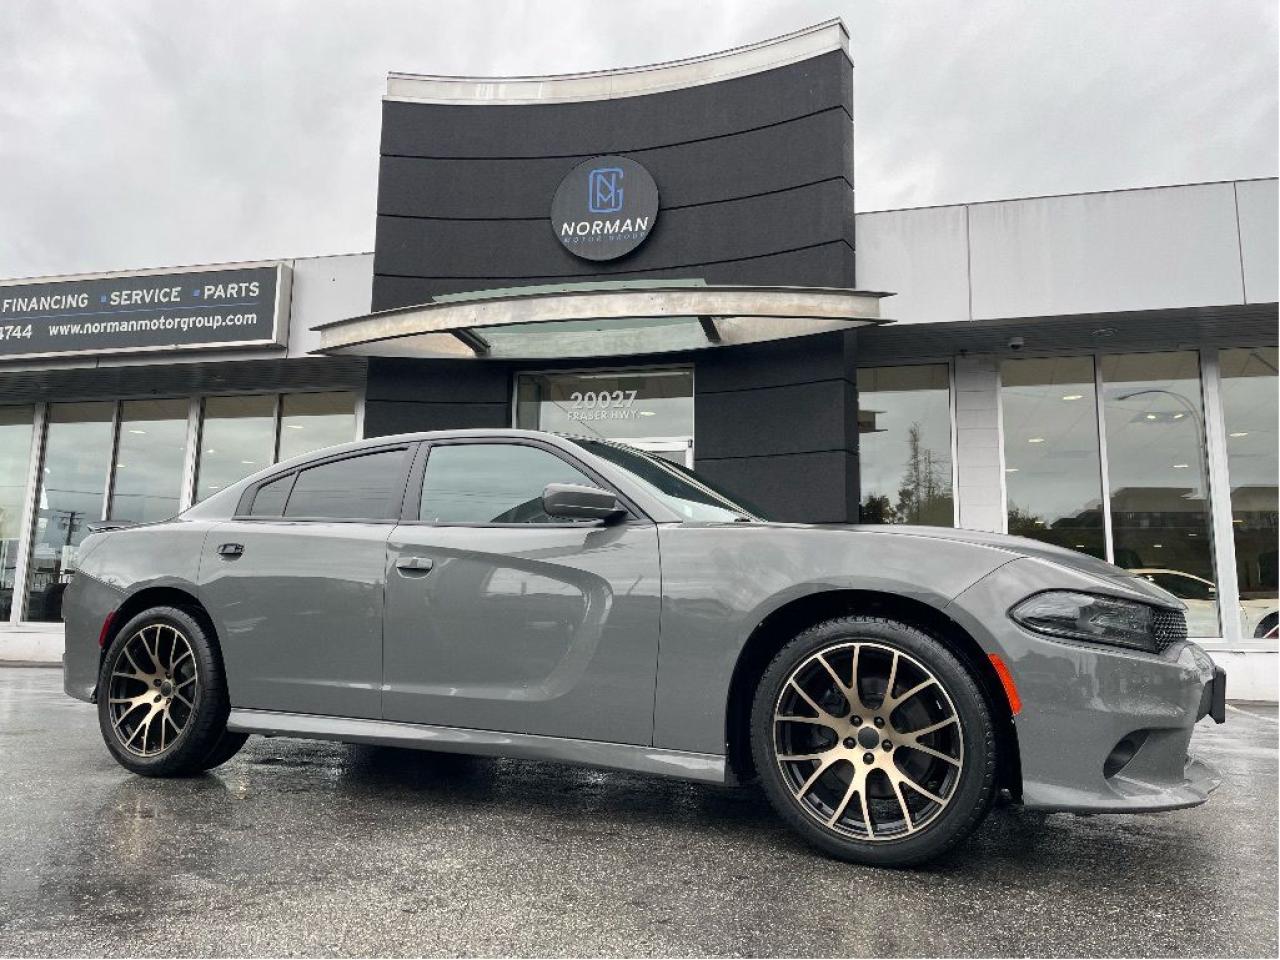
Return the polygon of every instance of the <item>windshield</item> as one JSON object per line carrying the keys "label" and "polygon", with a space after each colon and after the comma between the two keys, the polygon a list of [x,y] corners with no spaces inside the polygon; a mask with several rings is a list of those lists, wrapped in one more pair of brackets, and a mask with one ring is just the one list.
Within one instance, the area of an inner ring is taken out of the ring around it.
{"label": "windshield", "polygon": [[681,465],[632,448],[600,441],[572,438],[574,442],[593,454],[624,469],[656,498],[690,522],[739,522],[765,519],[759,511],[720,491],[712,482]]}

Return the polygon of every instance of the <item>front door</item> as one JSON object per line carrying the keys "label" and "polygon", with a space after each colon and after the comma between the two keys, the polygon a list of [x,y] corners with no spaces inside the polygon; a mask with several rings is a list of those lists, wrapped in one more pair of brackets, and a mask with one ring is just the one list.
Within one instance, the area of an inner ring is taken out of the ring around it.
{"label": "front door", "polygon": [[420,491],[410,487],[405,511],[414,518],[396,527],[389,542],[385,627],[384,716],[389,720],[638,744],[651,743],[660,599],[657,531],[649,520],[637,517],[609,525],[553,520],[539,509],[546,484],[562,482],[600,486],[602,482],[553,447],[533,441],[472,441],[437,443],[427,450]]}

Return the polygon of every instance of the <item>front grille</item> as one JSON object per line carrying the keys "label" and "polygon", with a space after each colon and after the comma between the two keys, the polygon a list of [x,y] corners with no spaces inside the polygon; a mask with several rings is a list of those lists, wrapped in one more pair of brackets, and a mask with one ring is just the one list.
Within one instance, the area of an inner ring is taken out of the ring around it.
{"label": "front grille", "polygon": [[1157,609],[1154,614],[1153,621],[1153,632],[1157,652],[1163,652],[1176,643],[1186,640],[1188,632],[1184,612],[1161,609]]}

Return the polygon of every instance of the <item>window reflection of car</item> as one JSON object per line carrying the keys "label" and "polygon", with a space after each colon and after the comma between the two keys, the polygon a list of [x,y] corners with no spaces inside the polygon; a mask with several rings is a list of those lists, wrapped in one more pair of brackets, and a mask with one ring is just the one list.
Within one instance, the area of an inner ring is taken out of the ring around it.
{"label": "window reflection of car", "polygon": [[[1188,635],[1198,637],[1213,637],[1221,635],[1217,614],[1218,595],[1215,584],[1207,579],[1182,571],[1154,568],[1138,568],[1131,572],[1176,596],[1187,604]],[[1239,613],[1243,637],[1265,638],[1276,631],[1276,600],[1268,598],[1242,599],[1239,604]]]}

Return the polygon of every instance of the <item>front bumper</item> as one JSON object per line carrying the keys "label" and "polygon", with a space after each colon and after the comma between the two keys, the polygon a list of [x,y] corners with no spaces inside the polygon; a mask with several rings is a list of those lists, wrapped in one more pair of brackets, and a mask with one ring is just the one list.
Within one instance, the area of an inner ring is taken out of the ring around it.
{"label": "front bumper", "polygon": [[[1023,804],[1031,808],[1088,813],[1160,811],[1202,804],[1221,779],[1210,765],[1187,755],[1194,724],[1207,715],[1221,723],[1225,718],[1225,673],[1194,643],[1182,641],[1159,655],[1094,644],[1055,640],[1029,631],[1014,623],[1005,612],[1026,595],[1046,588],[1043,564],[1018,560],[992,574],[957,598],[947,610],[990,652],[1001,655],[1015,680],[1024,708],[1014,720],[1021,761]],[[1066,582],[1062,588],[1079,589],[1082,585]]]}

